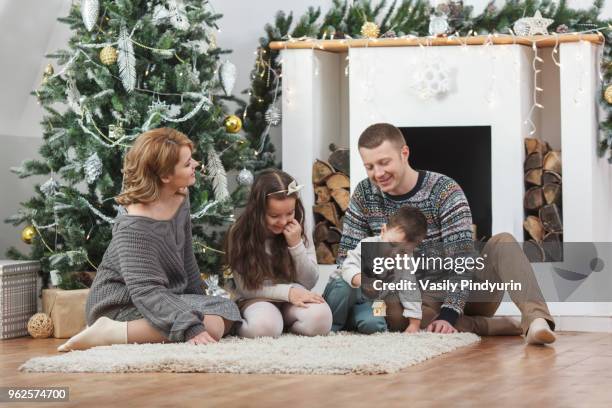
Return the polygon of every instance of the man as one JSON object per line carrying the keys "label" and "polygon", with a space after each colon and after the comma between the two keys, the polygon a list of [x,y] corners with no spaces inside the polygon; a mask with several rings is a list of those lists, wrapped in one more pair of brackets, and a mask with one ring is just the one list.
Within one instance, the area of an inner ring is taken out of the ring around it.
{"label": "man", "polygon": [[[442,246],[446,255],[456,258],[474,253],[471,228],[472,220],[469,204],[460,186],[452,179],[441,174],[413,169],[408,161],[410,151],[401,132],[393,125],[381,123],[372,125],[361,134],[358,146],[368,177],[360,182],[353,194],[344,219],[343,234],[336,262],[341,265],[348,251],[353,249],[362,238],[379,234],[388,217],[407,204],[417,208],[427,217],[428,231],[422,246]],[[524,334],[529,344],[547,344],[555,341],[554,322],[544,301],[530,264],[517,242],[510,234],[502,233],[491,237],[480,254],[487,261],[483,269],[471,271],[475,282],[495,281],[520,283],[524,290],[510,291],[510,296],[521,312],[522,318],[520,327],[513,319],[494,316],[504,294],[504,290],[496,290],[491,293],[479,293],[458,289],[448,290],[442,295],[426,289],[422,295],[423,317],[421,327],[436,333],[473,332],[480,335],[513,335]],[[324,295],[334,314],[347,311],[347,299],[359,306],[361,322],[377,331],[405,329],[409,321],[402,316],[399,302],[388,302],[386,320],[376,316],[364,316],[363,310],[370,306],[358,290],[342,280],[331,279]],[[426,270],[424,279],[446,277],[448,281],[460,282],[470,278],[469,274],[441,273]],[[340,325],[334,324],[331,330],[341,330]]]}

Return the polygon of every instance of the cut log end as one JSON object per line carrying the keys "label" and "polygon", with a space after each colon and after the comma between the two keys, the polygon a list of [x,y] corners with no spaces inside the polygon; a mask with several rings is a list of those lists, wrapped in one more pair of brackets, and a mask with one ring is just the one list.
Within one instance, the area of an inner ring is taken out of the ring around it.
{"label": "cut log end", "polygon": [[534,153],[529,154],[526,159],[524,164],[524,168],[525,172],[532,169],[537,169],[542,168],[543,164],[543,157],[542,153],[538,152],[534,152]]}
{"label": "cut log end", "polygon": [[546,255],[541,245],[537,242],[533,240],[530,240],[523,243],[523,250],[530,262],[544,262],[546,258]]}
{"label": "cut log end", "polygon": [[316,195],[316,204],[320,204],[330,202],[331,198],[330,191],[328,187],[323,185],[324,186],[317,186],[313,189]]}
{"label": "cut log end", "polygon": [[546,204],[560,204],[561,200],[561,185],[556,183],[548,183],[543,186],[542,190]]}
{"label": "cut log end", "polygon": [[538,217],[534,216],[528,216],[524,223],[524,229],[528,232],[532,239],[537,242],[541,242],[544,236],[545,232],[542,223]]}
{"label": "cut log end", "polygon": [[312,174],[312,180],[315,185],[318,185],[324,182],[328,177],[334,173],[333,167],[328,163],[317,159],[313,165]]}
{"label": "cut log end", "polygon": [[525,177],[525,182],[528,184],[537,186],[541,186],[542,184],[542,176],[543,174],[542,169],[531,169],[526,172]]}
{"label": "cut log end", "polygon": [[543,171],[542,178],[542,183],[545,184],[553,183],[560,184],[562,183],[562,178],[560,174],[552,171]]}
{"label": "cut log end", "polygon": [[524,207],[528,210],[534,211],[537,210],[544,205],[544,198],[542,192],[542,188],[538,187],[532,187],[526,191],[524,199]]}
{"label": "cut log end", "polygon": [[340,226],[340,218],[338,214],[337,210],[334,204],[330,202],[331,203],[326,203],[315,205],[313,208],[314,213],[321,215],[335,226],[338,227]]}
{"label": "cut log end", "polygon": [[348,176],[342,173],[334,173],[325,180],[326,186],[332,191],[340,188],[349,189],[350,187],[350,180]]}
{"label": "cut log end", "polygon": [[324,243],[319,243],[316,247],[316,252],[317,262],[320,264],[335,264],[335,257],[331,249]]}
{"label": "cut log end", "polygon": [[556,233],[548,233],[544,238],[542,244],[546,257],[547,262],[563,262],[563,246],[561,237],[561,233]]}
{"label": "cut log end", "polygon": [[343,188],[339,188],[331,191],[331,195],[342,211],[344,212],[348,209],[350,198],[350,194],[347,190]]}
{"label": "cut log end", "polygon": [[563,229],[561,215],[558,208],[556,204],[550,204],[548,205],[544,205],[539,211],[539,217],[546,231],[549,232],[562,233]]}
{"label": "cut log end", "polygon": [[544,155],[551,149],[547,142],[545,142],[539,139],[533,138],[525,138],[525,151],[527,155],[536,152],[540,153]]}
{"label": "cut log end", "polygon": [[544,157],[542,166],[544,170],[548,171],[552,171],[560,175],[562,174],[561,155],[560,151],[554,151],[554,150],[547,153]]}

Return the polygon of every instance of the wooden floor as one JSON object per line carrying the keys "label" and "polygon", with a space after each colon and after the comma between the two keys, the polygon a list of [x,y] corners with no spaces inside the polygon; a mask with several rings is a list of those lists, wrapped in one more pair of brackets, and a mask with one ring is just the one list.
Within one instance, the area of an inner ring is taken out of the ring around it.
{"label": "wooden floor", "polygon": [[[61,374],[55,373],[39,374],[18,372],[18,367],[30,357],[56,354],[55,349],[62,341],[54,339],[36,340],[25,338],[0,341],[0,386],[38,387],[69,386],[71,402],[59,404],[46,403],[41,406],[102,406],[129,407],[144,406],[179,407],[189,406],[266,407],[354,407],[367,406],[371,408],[426,406],[458,406],[605,407],[612,407],[612,334],[596,333],[561,333],[553,347],[526,346],[521,337],[484,338],[480,344],[467,347],[409,368],[397,374],[372,376],[239,375],[221,374]],[[24,406],[24,404],[6,404],[3,406]]]}

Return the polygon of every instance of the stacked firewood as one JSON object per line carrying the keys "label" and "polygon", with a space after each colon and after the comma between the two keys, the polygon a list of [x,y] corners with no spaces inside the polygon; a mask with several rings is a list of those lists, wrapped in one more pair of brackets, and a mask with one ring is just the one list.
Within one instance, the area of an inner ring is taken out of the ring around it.
{"label": "stacked firewood", "polygon": [[553,262],[562,260],[562,242],[563,226],[561,214],[562,206],[562,177],[561,152],[551,149],[547,143],[535,138],[525,138],[525,145],[526,158],[524,165],[525,194],[524,203],[526,218],[523,225],[527,233],[524,249],[531,262]]}
{"label": "stacked firewood", "polygon": [[349,205],[350,195],[349,191],[350,185],[349,175],[350,173],[348,149],[337,149],[333,144],[330,148],[332,152],[327,161],[316,160],[313,166],[312,175],[315,197],[315,204],[313,208],[315,223],[313,235],[318,264],[335,264],[342,232],[342,227],[344,215]]}

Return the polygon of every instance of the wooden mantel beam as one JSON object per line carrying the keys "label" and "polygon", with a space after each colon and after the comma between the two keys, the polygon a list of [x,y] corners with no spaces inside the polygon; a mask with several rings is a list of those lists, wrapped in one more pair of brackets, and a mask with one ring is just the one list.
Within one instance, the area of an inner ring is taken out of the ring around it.
{"label": "wooden mantel beam", "polygon": [[530,46],[535,42],[537,48],[553,47],[557,44],[584,41],[599,44],[603,44],[603,35],[598,33],[592,34],[566,34],[524,37],[505,35],[458,37],[424,37],[400,38],[354,39],[317,40],[307,39],[294,39],[287,41],[277,41],[269,43],[272,50],[293,49],[315,49],[338,53],[347,52],[349,48],[378,47],[387,47],[428,46],[446,46],[479,45],[491,44],[498,45],[516,44]]}

